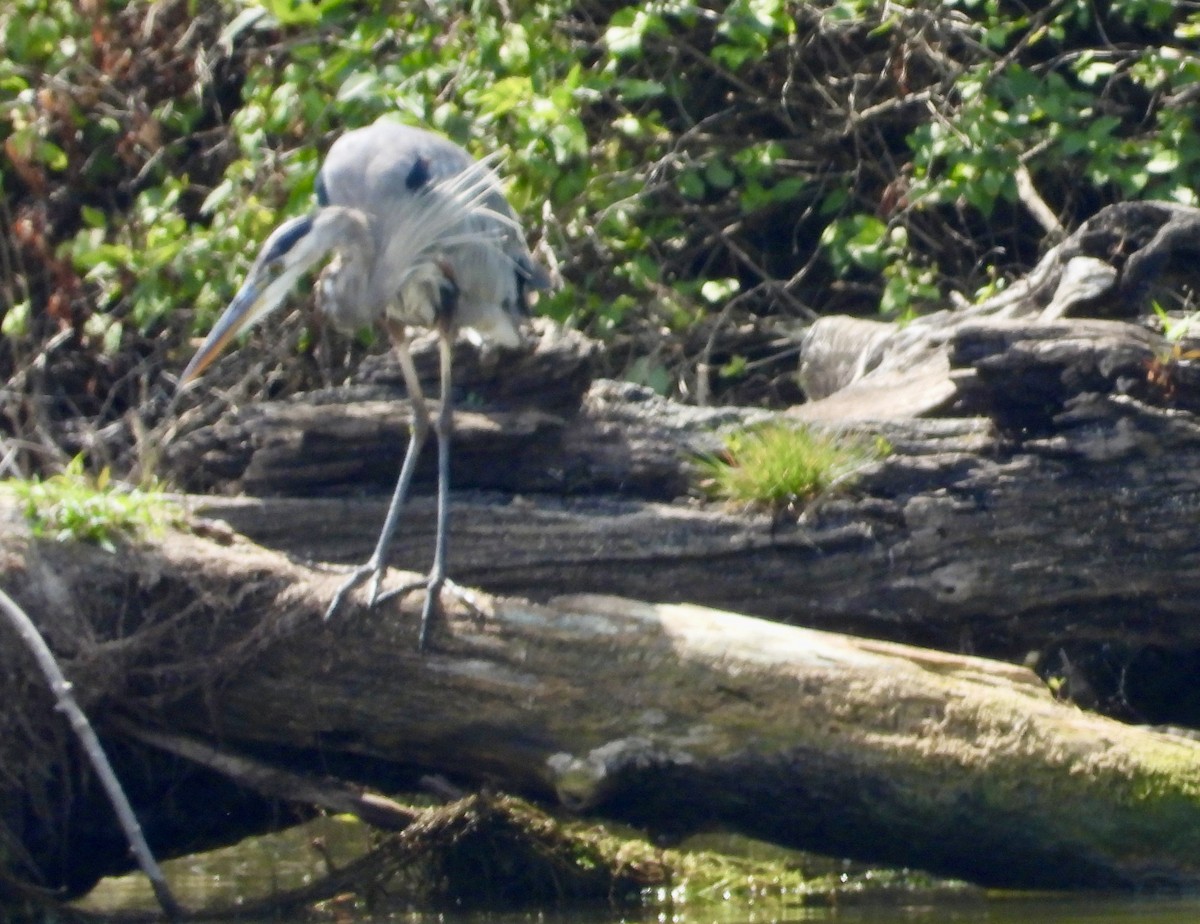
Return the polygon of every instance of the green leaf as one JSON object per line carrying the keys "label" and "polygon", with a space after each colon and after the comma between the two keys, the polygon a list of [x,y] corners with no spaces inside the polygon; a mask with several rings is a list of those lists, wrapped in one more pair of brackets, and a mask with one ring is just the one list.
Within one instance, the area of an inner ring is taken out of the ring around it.
{"label": "green leaf", "polygon": [[887,225],[875,216],[858,214],[834,222],[827,226],[821,237],[822,244],[838,272],[843,273],[855,266],[871,271],[880,271],[887,262],[886,247]]}
{"label": "green leaf", "polygon": [[655,80],[628,78],[621,78],[616,81],[615,86],[618,96],[628,102],[638,102],[662,96],[666,93],[666,87],[661,81]]}
{"label": "green leaf", "polygon": [[15,338],[24,337],[29,333],[30,301],[22,301],[9,306],[0,323],[0,334],[6,337]]}
{"label": "green leaf", "polygon": [[668,29],[665,21],[660,15],[641,9],[629,7],[618,11],[612,16],[604,35],[604,43],[610,53],[617,57],[635,56],[641,53],[645,37],[649,35],[666,33]]}
{"label": "green leaf", "polygon": [[80,216],[85,226],[92,229],[104,229],[107,225],[107,217],[103,211],[97,208],[87,205],[82,205],[80,212]]}
{"label": "green leaf", "polygon": [[1163,148],[1156,151],[1146,164],[1144,169],[1150,174],[1164,174],[1172,172],[1178,169],[1181,163],[1181,159],[1178,150]]}
{"label": "green leaf", "polygon": [[734,355],[723,365],[719,368],[718,375],[723,379],[731,379],[738,378],[744,375],[748,367],[748,362],[746,357],[741,355]]}
{"label": "green leaf", "polygon": [[351,75],[342,83],[337,92],[336,98],[338,102],[344,103],[376,97],[381,95],[382,86],[378,74],[372,71],[361,71]]}
{"label": "green leaf", "polygon": [[704,174],[706,183],[715,189],[724,190],[733,186],[737,178],[733,171],[722,160],[716,159],[710,161],[705,167]]}
{"label": "green leaf", "polygon": [[700,200],[706,196],[706,186],[699,172],[694,169],[685,169],[676,177],[676,185],[682,195],[689,199]]}

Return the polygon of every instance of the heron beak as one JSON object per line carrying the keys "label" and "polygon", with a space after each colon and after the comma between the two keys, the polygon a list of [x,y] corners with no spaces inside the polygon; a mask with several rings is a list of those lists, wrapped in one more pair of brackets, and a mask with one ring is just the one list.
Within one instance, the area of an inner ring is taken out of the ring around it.
{"label": "heron beak", "polygon": [[188,364],[180,378],[178,387],[182,389],[198,378],[201,374],[218,356],[233,338],[261,314],[261,303],[265,294],[254,282],[247,280],[218,320],[202,345]]}

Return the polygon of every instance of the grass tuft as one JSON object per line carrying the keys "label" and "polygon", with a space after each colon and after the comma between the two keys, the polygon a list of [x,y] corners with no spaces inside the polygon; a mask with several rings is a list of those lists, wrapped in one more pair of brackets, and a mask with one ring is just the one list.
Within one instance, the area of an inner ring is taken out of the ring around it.
{"label": "grass tuft", "polygon": [[94,543],[109,551],[114,551],[117,539],[131,538],[160,531],[168,525],[181,522],[184,517],[182,508],[156,487],[138,488],[112,481],[107,467],[94,477],[84,471],[82,457],[77,455],[61,473],[46,479],[12,480],[0,483],[0,488],[16,496],[24,505],[24,514],[35,536],[52,538],[58,541],[84,541]]}
{"label": "grass tuft", "polygon": [[774,423],[742,430],[727,437],[724,452],[698,459],[700,471],[699,487],[707,496],[735,504],[779,509],[806,501],[835,486],[848,484],[856,473],[867,464],[886,455],[891,450],[884,440],[819,432],[803,426]]}

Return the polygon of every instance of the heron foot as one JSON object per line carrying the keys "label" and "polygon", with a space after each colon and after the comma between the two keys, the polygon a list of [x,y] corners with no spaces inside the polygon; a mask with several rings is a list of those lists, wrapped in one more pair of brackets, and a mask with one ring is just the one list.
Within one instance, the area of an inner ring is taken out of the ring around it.
{"label": "heron foot", "polygon": [[379,600],[379,586],[385,569],[371,561],[355,569],[338,588],[324,614],[324,619],[329,620],[340,608],[348,594],[369,578],[373,579],[368,601],[368,608],[373,607]]}
{"label": "heron foot", "polygon": [[488,616],[488,608],[480,595],[444,576],[430,575],[421,579],[381,592],[380,587],[385,568],[376,566],[373,562],[368,562],[354,570],[339,586],[325,612],[324,619],[328,620],[339,610],[350,593],[370,578],[371,583],[367,601],[368,609],[390,600],[403,597],[417,590],[426,590],[426,596],[423,606],[418,644],[419,651],[425,649],[430,625],[436,609],[440,607],[441,593],[448,593],[481,618]]}
{"label": "heron foot", "polygon": [[380,595],[375,602],[380,603],[398,597],[402,597],[416,590],[424,589],[426,594],[423,606],[418,643],[418,650],[425,651],[429,629],[436,610],[440,609],[442,593],[448,593],[478,616],[485,618],[488,614],[486,605],[479,594],[443,576],[430,575],[418,581],[412,582],[387,591]]}

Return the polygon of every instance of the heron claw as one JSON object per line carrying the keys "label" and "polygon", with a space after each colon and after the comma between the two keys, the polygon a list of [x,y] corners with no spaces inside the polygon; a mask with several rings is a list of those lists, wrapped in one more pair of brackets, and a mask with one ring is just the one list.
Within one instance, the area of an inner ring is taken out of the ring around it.
{"label": "heron claw", "polygon": [[418,650],[425,651],[427,643],[429,630],[435,613],[440,607],[440,597],[443,592],[449,593],[479,617],[487,618],[488,613],[484,603],[478,594],[445,577],[430,575],[420,580],[383,592],[375,602],[382,603],[388,600],[404,596],[416,590],[424,589],[426,594],[423,606],[418,641]]}
{"label": "heron claw", "polygon": [[369,589],[368,598],[368,608],[373,608],[381,601],[380,596],[380,592],[384,570],[383,568],[373,568]]}
{"label": "heron claw", "polygon": [[372,607],[377,603],[378,589],[383,569],[377,566],[371,561],[354,570],[338,588],[326,610],[323,618],[327,621],[338,611],[348,594],[362,583],[367,577],[374,576],[371,593],[368,599],[368,607]]}
{"label": "heron claw", "polygon": [[486,605],[478,594],[443,576],[430,575],[424,578],[381,592],[380,588],[384,570],[369,562],[351,573],[339,587],[326,610],[324,617],[327,621],[339,610],[349,593],[369,578],[371,582],[367,602],[368,608],[373,608],[390,600],[403,597],[416,590],[425,589],[426,595],[423,606],[418,641],[418,650],[425,651],[430,626],[436,609],[440,608],[440,597],[443,592],[449,593],[479,617],[485,618],[488,614]]}

